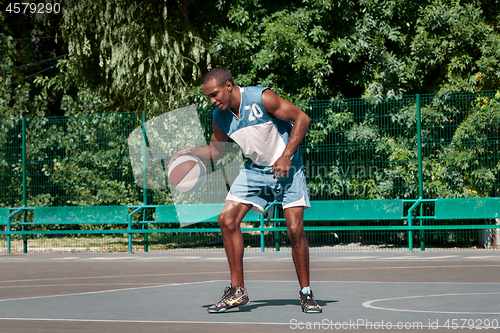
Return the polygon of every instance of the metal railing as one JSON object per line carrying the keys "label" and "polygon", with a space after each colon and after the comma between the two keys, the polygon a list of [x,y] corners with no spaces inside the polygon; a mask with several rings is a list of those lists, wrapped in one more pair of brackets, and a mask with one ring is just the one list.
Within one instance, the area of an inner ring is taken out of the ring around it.
{"label": "metal railing", "polygon": [[[410,212],[406,216],[407,225],[386,227],[375,221],[359,226],[336,226],[352,230],[376,230],[389,233],[389,229],[407,232],[406,244],[425,236],[422,230],[498,229],[485,218],[478,221],[441,221],[439,225],[414,225],[415,221],[438,222],[426,217],[432,209],[428,204],[440,198],[463,198],[500,197],[500,94],[497,90],[472,93],[465,92],[442,95],[418,95],[389,100],[349,99],[326,101],[309,101],[297,103],[311,118],[311,125],[302,145],[304,163],[311,200],[356,200],[401,199],[408,203]],[[135,209],[174,203],[168,189],[150,189],[137,186],[130,161],[127,139],[136,128],[144,128],[145,119],[135,114],[112,113],[106,114],[43,118],[0,120],[0,207],[9,208],[9,221],[22,230],[12,230],[6,226],[0,236],[62,234],[67,231],[50,226],[37,226],[38,230],[22,231],[33,220],[31,208],[41,207],[118,205]],[[204,194],[189,199],[193,202],[223,202],[227,188],[207,182]],[[198,113],[204,139],[208,140],[211,134],[211,109],[199,109]],[[319,225],[312,237],[330,240],[332,226],[325,226],[323,238]],[[112,232],[95,228],[74,230],[74,234],[100,234]],[[151,229],[128,229],[116,232],[151,234]],[[132,216],[142,213],[140,220],[147,221],[148,209],[141,209]],[[169,142],[179,141],[177,137],[166,137]],[[176,146],[172,146],[166,154],[170,157]],[[274,228],[276,221],[267,220]]]}

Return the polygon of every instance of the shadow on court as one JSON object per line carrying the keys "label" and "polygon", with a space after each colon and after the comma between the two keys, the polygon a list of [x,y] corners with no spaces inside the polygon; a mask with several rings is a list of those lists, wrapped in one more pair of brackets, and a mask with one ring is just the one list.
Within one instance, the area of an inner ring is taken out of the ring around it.
{"label": "shadow on court", "polygon": [[[212,313],[211,315],[215,314],[218,315],[228,314],[232,312],[250,312],[253,310],[260,308],[271,307],[292,306],[296,306],[301,303],[296,299],[275,299],[273,300],[251,300],[251,303],[249,305],[235,309],[231,309],[223,313]],[[316,300],[318,305],[324,307],[328,304],[338,302],[337,300],[327,301],[320,300]],[[202,306],[204,308],[208,308],[214,304],[207,304]]]}

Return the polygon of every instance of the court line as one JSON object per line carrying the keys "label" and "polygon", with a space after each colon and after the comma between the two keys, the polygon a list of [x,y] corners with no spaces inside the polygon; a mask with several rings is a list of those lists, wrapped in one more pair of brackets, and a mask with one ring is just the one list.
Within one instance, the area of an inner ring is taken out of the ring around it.
{"label": "court line", "polygon": [[381,301],[395,300],[408,299],[421,298],[432,297],[455,296],[478,295],[485,295],[500,294],[499,292],[492,292],[488,293],[471,293],[449,294],[423,295],[413,296],[409,296],[390,298],[382,299],[367,301],[361,304],[364,307],[373,309],[384,310],[402,312],[410,312],[429,313],[452,314],[463,314],[486,315],[496,315],[500,314],[500,312],[495,313],[483,312],[474,312],[452,311],[443,311],[421,310],[414,310],[402,309],[386,308],[374,306],[371,304],[373,303]]}
{"label": "court line", "polygon": [[464,257],[467,259],[500,259],[500,256],[472,256],[470,257]]}
{"label": "court line", "polygon": [[154,277],[169,276],[190,275],[194,275],[217,274],[225,274],[229,273],[229,270],[225,271],[207,272],[175,273],[153,274],[126,275],[117,275],[99,276],[77,277],[64,277],[52,278],[36,279],[14,280],[10,280],[0,281],[0,283],[28,282],[41,281],[67,280],[93,279],[101,279],[116,278],[139,277]]}
{"label": "court line", "polygon": [[[106,276],[84,277],[51,278],[41,279],[8,280],[0,281],[0,283],[14,283],[23,282],[44,281],[67,280],[94,279],[120,278],[143,277],[179,276],[188,275],[224,274],[228,274],[229,270],[222,271],[210,272],[209,271],[203,272],[192,272],[174,273],[152,274],[130,275],[114,275]],[[404,269],[440,268],[467,268],[490,267],[500,267],[500,264],[496,265],[449,265],[451,266],[439,265],[413,266],[400,266],[378,267],[352,267],[330,268],[310,268],[310,271],[323,271],[368,270]],[[295,272],[294,267],[289,269],[275,270],[246,270],[244,274],[251,273],[282,272],[288,272],[292,271]]]}
{"label": "court line", "polygon": [[446,256],[442,256],[424,257],[415,256],[401,257],[378,257],[379,260],[432,260],[439,259],[454,258],[459,257],[456,255],[450,255]]}
{"label": "court line", "polygon": [[221,280],[214,280],[210,281],[194,282],[184,283],[180,283],[166,284],[150,286],[140,287],[127,288],[107,290],[87,292],[77,293],[66,294],[52,295],[39,296],[8,299],[0,299],[0,302],[23,300],[36,299],[45,298],[64,297],[71,296],[86,295],[104,293],[113,292],[126,291],[142,289],[155,288],[171,286],[178,286],[196,284],[209,283],[218,282]]}
{"label": "court line", "polygon": [[489,265],[488,263],[484,265],[436,265],[414,266],[402,266],[368,267],[352,267],[330,268],[310,268],[311,271],[322,271],[333,270],[337,271],[342,270],[378,270],[401,269],[412,269],[435,268],[467,268],[490,267],[500,267],[500,264]]}
{"label": "court line", "polygon": [[[14,288],[26,288],[45,287],[43,288],[50,287],[63,287],[84,286],[97,286],[118,285],[134,285],[155,286],[159,284],[152,283],[148,284],[149,283],[117,283],[111,282],[109,283],[91,283],[83,284],[85,283],[65,284],[60,284],[38,285],[27,285],[5,286],[0,286],[0,289]],[[164,283],[161,285],[165,285]]]}
{"label": "court line", "polygon": [[[142,287],[138,287],[110,290],[108,291],[115,291],[136,289],[141,288],[172,286],[190,284],[220,282],[228,282],[225,280],[210,280],[208,281],[203,281],[186,283],[176,284],[178,283],[167,284],[163,283],[159,284],[152,283],[148,285],[148,283],[97,283],[93,284],[91,283],[83,284],[84,283],[69,284],[33,285],[0,286],[0,289],[15,288],[46,287],[61,287],[84,286],[96,286],[119,285],[135,285],[142,284],[147,286]],[[378,281],[334,281],[314,280],[311,284],[322,283],[370,284],[410,284],[414,285],[415,283],[422,284],[435,284],[458,285],[493,285],[495,286],[500,285],[500,282],[497,283],[493,282],[412,282],[398,281],[394,282]],[[297,283],[297,280],[258,280],[246,279],[246,282],[259,283]],[[59,295],[46,295],[49,296],[65,296],[68,294],[61,294]],[[42,298],[47,296],[38,296]],[[72,293],[67,295],[73,295]]]}
{"label": "court line", "polygon": [[[209,283],[228,282],[224,280],[210,280],[206,281],[164,284],[152,285],[141,287],[137,287],[117,289],[105,290],[66,294],[59,294],[39,296],[7,299],[0,299],[0,302],[19,300],[35,299],[44,298],[61,297],[83,295],[110,292],[128,291],[132,290],[163,287],[178,286]],[[338,283],[361,284],[415,284],[415,282],[396,282],[364,281],[314,281],[311,283]],[[80,286],[84,285],[91,286],[97,286],[123,284],[126,285],[129,283],[111,283],[107,284],[78,284],[56,285],[40,285],[36,286],[28,285],[15,286],[16,288],[35,287],[48,287],[71,286]],[[447,284],[484,285],[497,285],[500,283],[488,283],[466,282],[416,282],[420,284]],[[258,283],[297,283],[297,280],[282,280],[278,281],[272,280],[247,280],[247,282]],[[405,298],[405,297],[382,299],[364,302],[363,304],[371,302]],[[408,296],[408,298],[439,296],[442,295],[422,295],[420,296]],[[2,288],[12,288],[13,286],[3,286]],[[500,294],[500,293],[483,293],[486,294]],[[403,311],[414,311],[412,310],[400,310]],[[455,294],[459,296],[463,294]],[[448,295],[455,295],[453,294],[445,294]]]}
{"label": "court line", "polygon": [[[107,320],[75,319],[74,318],[64,319],[31,318],[4,318],[0,317],[0,320],[21,321],[70,322],[84,322],[107,323],[118,323],[161,324],[200,324],[204,325],[208,324],[219,325],[258,325],[263,326],[267,325],[276,326],[290,326],[295,325],[299,323],[303,324],[310,323],[321,323],[321,321],[307,320],[294,323],[289,322],[285,323],[265,322],[247,322],[243,321],[233,322],[223,322],[201,321],[170,321],[160,320],[156,321],[146,320],[142,321],[136,320]],[[438,326],[422,325],[417,328],[431,329],[442,328],[450,329],[450,326]],[[373,324],[356,324],[356,330],[360,328],[369,328],[373,329]],[[482,326],[478,326],[474,329],[487,329],[490,327]],[[339,322],[333,323],[333,327],[338,323],[343,324]],[[328,323],[328,326],[332,327],[332,324]],[[345,322],[346,324],[350,323]]]}
{"label": "court line", "polygon": [[[0,257],[0,262],[9,262],[13,263],[26,262],[40,262],[83,261],[83,262],[94,261],[140,262],[143,261],[181,262],[183,260],[197,261],[210,260],[216,261],[221,260],[226,260],[225,256],[210,257],[196,256],[173,256],[169,257],[165,256],[159,257],[90,257],[89,258],[81,257],[52,258],[46,259],[17,258],[13,259],[8,259]],[[427,256],[427,257],[419,254],[405,255],[388,257],[372,255],[364,256],[343,256],[326,258],[322,257],[313,260],[316,261],[325,261],[329,262],[334,261],[343,261],[347,260],[366,261],[378,260],[382,261],[386,260],[405,261],[421,260],[438,261],[451,258],[468,260],[479,259],[491,260],[500,259],[500,256],[476,256],[468,257],[464,254],[463,256],[459,255]],[[275,262],[284,262],[292,260],[290,256],[282,257],[283,256],[276,257],[254,256],[251,255],[244,257],[244,260],[254,261]]]}
{"label": "court line", "polygon": [[58,319],[36,318],[4,318],[0,317],[0,320],[7,320],[30,321],[48,321],[71,322],[90,322],[129,323],[143,323],[174,324],[214,324],[219,325],[223,324],[232,325],[237,325],[241,324],[250,325],[286,325],[290,326],[290,323],[254,322],[245,322],[241,321],[235,322],[223,322],[201,321],[170,321],[160,320],[156,321],[146,320],[142,321],[138,320],[105,320],[95,319],[97,320],[89,319],[75,319],[71,318],[67,319]]}
{"label": "court line", "polygon": [[[182,321],[148,320],[125,320],[103,319],[86,319],[64,318],[29,318],[21,317],[17,318],[7,317],[0,317],[0,320],[33,321],[75,322],[130,323],[151,323],[192,324],[234,324],[257,325],[292,325],[293,323],[245,322],[223,322],[201,321]],[[400,299],[447,296],[478,295],[483,295],[500,294],[500,293],[464,293],[462,294],[421,295],[382,299],[369,301],[362,303],[362,306],[369,308],[385,310],[391,310],[405,312],[420,312],[433,313],[456,314],[474,314],[495,315],[500,313],[462,312],[445,312],[435,311],[413,310],[407,310],[384,308],[372,306],[371,303],[379,301]],[[0,300],[0,302],[9,301],[34,299],[73,296],[96,294],[108,292],[124,291],[151,288],[175,286],[208,283],[221,282],[221,280],[214,280],[212,281],[168,284],[153,286],[130,288],[91,292],[69,294],[32,297],[14,299]],[[251,282],[262,282],[279,283],[283,282],[290,283],[296,283],[296,280],[290,281],[256,281],[250,281]],[[373,282],[351,281],[344,281],[344,283],[393,283],[395,282]],[[372,325],[365,325],[361,324],[356,327],[372,327]],[[443,282],[428,282],[426,283],[439,284],[449,283]],[[434,326],[420,326],[424,328],[437,328]],[[314,281],[318,283],[321,282],[335,283],[331,281]],[[478,284],[476,283],[458,283],[461,284]],[[446,326],[436,326],[442,328],[449,328]],[[399,283],[412,283],[410,282],[396,282]]]}

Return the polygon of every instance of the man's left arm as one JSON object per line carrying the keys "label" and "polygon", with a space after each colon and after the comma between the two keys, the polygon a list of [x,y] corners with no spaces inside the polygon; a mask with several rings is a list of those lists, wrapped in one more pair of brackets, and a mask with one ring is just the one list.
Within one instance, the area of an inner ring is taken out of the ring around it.
{"label": "man's left arm", "polygon": [[310,122],[309,116],[296,106],[290,102],[283,99],[270,90],[265,90],[262,95],[262,100],[264,107],[270,116],[284,120],[293,122],[293,125],[289,141],[284,150],[281,156],[277,159],[272,168],[274,172],[274,178],[281,178],[287,176],[289,171],[291,158],[298,148],[304,137]]}

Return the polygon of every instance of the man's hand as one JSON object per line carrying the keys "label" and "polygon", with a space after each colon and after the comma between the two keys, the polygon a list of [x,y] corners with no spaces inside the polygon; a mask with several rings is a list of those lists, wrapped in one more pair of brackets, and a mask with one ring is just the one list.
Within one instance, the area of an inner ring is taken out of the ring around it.
{"label": "man's hand", "polygon": [[310,122],[310,117],[293,104],[279,97],[273,92],[270,90],[265,90],[262,95],[262,102],[269,115],[286,121],[293,121],[293,126],[290,134],[290,138],[282,154],[273,165],[272,170],[274,174],[273,178],[282,178],[287,176],[290,171],[291,159],[292,155],[296,152],[300,144],[304,137]]}
{"label": "man's hand", "polygon": [[272,167],[271,172],[275,171],[274,172],[273,178],[276,179],[283,178],[287,176],[289,172],[291,163],[290,158],[291,157],[284,154],[283,154],[276,160]]}
{"label": "man's hand", "polygon": [[179,156],[188,154],[192,154],[192,148],[188,148],[178,151],[174,156],[173,155],[169,162],[167,168],[168,169],[175,159],[177,159]]}

